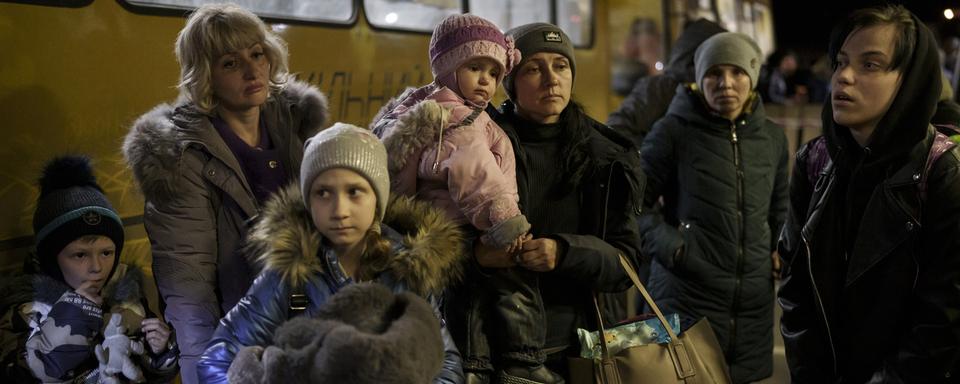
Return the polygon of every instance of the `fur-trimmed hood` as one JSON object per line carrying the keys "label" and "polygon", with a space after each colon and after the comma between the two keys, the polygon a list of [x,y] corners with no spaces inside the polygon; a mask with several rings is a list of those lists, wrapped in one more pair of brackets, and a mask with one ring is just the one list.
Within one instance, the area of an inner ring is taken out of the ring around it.
{"label": "fur-trimmed hood", "polygon": [[[416,293],[423,295],[439,294],[449,285],[461,277],[465,255],[463,247],[464,237],[458,226],[446,218],[443,212],[424,202],[416,201],[409,197],[393,197],[388,204],[382,230],[383,237],[392,242],[393,250],[386,260],[361,259],[359,275],[378,276],[382,273],[389,273],[397,281]],[[308,281],[313,274],[323,272],[325,267],[318,254],[321,246],[321,235],[315,227],[303,201],[298,183],[294,183],[277,194],[267,203],[258,223],[249,235],[248,253],[264,271],[276,271],[286,281],[297,287]]]}
{"label": "fur-trimmed hood", "polygon": [[[413,91],[409,90],[394,100],[389,101],[386,107],[393,107],[391,112],[385,115],[383,120],[375,122],[375,132],[385,145],[389,156],[388,162],[391,174],[396,174],[410,162],[418,160],[423,149],[430,145],[435,145],[445,131],[475,123],[478,118],[489,120],[489,116],[481,115],[482,109],[467,106],[462,98],[448,87],[437,88],[423,99],[414,103],[409,103],[420,90]],[[391,124],[384,124],[392,119],[396,121]],[[487,121],[478,121],[486,125]]]}
{"label": "fur-trimmed hood", "polygon": [[437,87],[435,84],[431,83],[419,88],[408,87],[397,96],[391,99],[380,109],[371,122],[370,128],[378,137],[382,135],[383,129],[392,124],[402,112],[423,100],[429,95],[436,91]]}
{"label": "fur-trimmed hood", "polygon": [[[176,182],[178,175],[178,165],[183,152],[190,144],[198,144],[211,150],[210,135],[218,135],[210,127],[208,116],[196,109],[195,105],[181,96],[174,104],[162,103],[137,119],[133,124],[123,143],[123,154],[144,194],[149,197],[173,196],[176,191]],[[306,139],[325,126],[328,116],[327,99],[320,91],[307,83],[289,80],[278,93],[271,95],[264,107],[262,114],[267,121],[282,119],[288,114],[294,116],[295,121],[277,121],[278,128],[290,126],[293,132],[287,133]]]}
{"label": "fur-trimmed hood", "polygon": [[[0,308],[8,309],[22,303],[35,302],[51,308],[63,294],[72,289],[65,283],[43,273],[20,275],[8,280],[0,288]],[[116,304],[139,304],[144,297],[142,289],[143,283],[143,271],[138,267],[121,263],[117,267],[113,277],[103,289],[102,295],[105,299],[104,308]]]}

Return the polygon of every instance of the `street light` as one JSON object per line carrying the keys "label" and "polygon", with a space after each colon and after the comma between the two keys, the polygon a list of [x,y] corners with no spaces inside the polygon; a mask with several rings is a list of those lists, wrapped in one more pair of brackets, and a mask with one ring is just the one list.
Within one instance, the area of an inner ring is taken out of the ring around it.
{"label": "street light", "polygon": [[953,11],[951,11],[953,10],[948,8],[943,11],[944,16],[947,20],[951,20],[953,19],[955,15]]}

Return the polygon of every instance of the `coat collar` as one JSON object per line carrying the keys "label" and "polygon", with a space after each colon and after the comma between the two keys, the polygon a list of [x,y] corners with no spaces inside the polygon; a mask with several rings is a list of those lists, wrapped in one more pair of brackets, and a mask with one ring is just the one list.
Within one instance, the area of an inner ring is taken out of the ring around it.
{"label": "coat collar", "polygon": [[[142,191],[149,198],[163,200],[177,195],[177,182],[180,173],[179,166],[183,152],[191,145],[199,145],[238,175],[242,174],[241,167],[226,145],[216,132],[206,115],[202,114],[187,100],[181,97],[175,104],[161,104],[137,119],[131,127],[123,145],[123,153]],[[302,138],[309,137],[325,125],[328,114],[326,97],[311,85],[291,80],[277,93],[270,98],[264,108],[262,115],[274,127],[288,127],[288,135],[297,135]],[[283,121],[283,114],[290,114],[294,109],[300,117],[300,121]],[[241,185],[251,197],[250,188],[245,179],[241,177]],[[285,144],[291,141],[272,137],[275,143]],[[256,211],[250,203],[244,210]]]}
{"label": "coat collar", "polygon": [[[369,268],[366,274],[373,276],[388,273],[396,280],[419,294],[440,294],[447,286],[461,277],[465,255],[463,246],[465,239],[460,229],[439,210],[424,202],[416,201],[409,197],[393,197],[389,203],[383,222],[385,226],[382,236],[392,243],[394,249],[387,258],[376,260],[362,260],[360,268]],[[316,229],[302,199],[299,185],[292,184],[276,195],[267,203],[259,221],[250,234],[248,253],[264,271],[272,271],[280,275],[281,279],[295,286],[301,286],[317,273],[324,273],[325,264],[318,256],[321,246],[321,235]]]}
{"label": "coat collar", "polygon": [[846,280],[846,284],[850,285],[881,260],[890,254],[921,227],[920,213],[922,208],[919,193],[919,185],[925,165],[929,148],[932,143],[935,133],[932,127],[928,127],[927,137],[911,149],[908,162],[895,171],[878,186],[866,207],[849,262]]}
{"label": "coat collar", "polygon": [[[908,161],[879,184],[872,195],[866,207],[848,264],[845,282],[848,286],[854,283],[876,264],[889,255],[921,227],[920,215],[921,205],[919,194],[919,185],[925,165],[929,149],[935,134],[933,127],[928,127],[927,137],[911,149]],[[828,172],[823,189],[811,198],[811,212],[802,232],[809,238],[824,214],[821,208],[829,195],[833,193],[836,174],[834,169]]]}
{"label": "coat collar", "polygon": [[[6,308],[16,304],[28,302],[35,302],[50,306],[56,303],[62,295],[72,289],[65,283],[43,273],[21,275],[6,281],[0,285],[0,306]],[[102,295],[105,299],[105,307],[117,304],[140,304],[144,297],[143,286],[143,272],[139,267],[122,263],[117,266],[116,271],[102,291]]]}
{"label": "coat collar", "polygon": [[[732,122],[718,115],[709,109],[701,91],[697,90],[695,84],[678,84],[675,96],[671,102],[667,114],[676,116],[684,121],[688,121],[699,127],[705,127],[720,130],[726,132],[730,130]],[[763,104],[759,98],[751,91],[753,95],[748,100],[749,105],[745,108],[744,112],[733,121],[738,125],[738,130],[745,129],[755,129],[762,126],[766,118]]]}

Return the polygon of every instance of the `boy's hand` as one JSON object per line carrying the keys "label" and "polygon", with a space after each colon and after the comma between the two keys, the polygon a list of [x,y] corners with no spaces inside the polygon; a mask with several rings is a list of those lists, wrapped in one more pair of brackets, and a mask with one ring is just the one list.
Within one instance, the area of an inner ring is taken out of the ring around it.
{"label": "boy's hand", "polygon": [[157,318],[147,318],[142,321],[141,326],[141,331],[145,334],[145,338],[149,346],[151,351],[154,355],[158,355],[166,351],[170,336],[170,330],[166,323]]}
{"label": "boy's hand", "polygon": [[84,297],[97,304],[98,306],[102,304],[103,299],[101,298],[100,293],[101,287],[97,283],[90,281],[85,281],[78,286],[75,290],[76,293]]}

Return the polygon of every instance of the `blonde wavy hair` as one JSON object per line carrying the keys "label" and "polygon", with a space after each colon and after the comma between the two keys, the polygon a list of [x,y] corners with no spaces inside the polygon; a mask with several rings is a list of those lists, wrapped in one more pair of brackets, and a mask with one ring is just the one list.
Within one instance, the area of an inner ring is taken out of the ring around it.
{"label": "blonde wavy hair", "polygon": [[180,80],[178,85],[181,95],[185,96],[203,113],[210,114],[217,106],[218,102],[212,90],[212,67],[222,55],[244,49],[258,43],[262,46],[270,65],[269,83],[272,95],[283,87],[288,77],[288,53],[286,43],[277,35],[270,30],[260,18],[248,10],[235,4],[210,4],[202,6],[192,13],[185,26],[180,32],[175,43],[175,53],[181,69]]}

